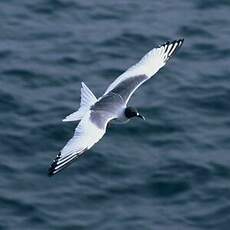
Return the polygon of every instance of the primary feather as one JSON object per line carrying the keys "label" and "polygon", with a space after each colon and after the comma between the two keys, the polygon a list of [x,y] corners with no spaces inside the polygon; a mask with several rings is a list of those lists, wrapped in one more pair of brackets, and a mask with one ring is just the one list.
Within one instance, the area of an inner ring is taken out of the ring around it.
{"label": "primary feather", "polygon": [[121,118],[124,114],[126,107],[126,105],[132,95],[138,87],[153,76],[159,69],[163,67],[172,55],[180,48],[183,43],[183,38],[172,42],[167,42],[161,46],[150,51],[136,64],[131,67],[121,75],[108,87],[103,96],[97,99],[94,95],[84,83],[82,83],[81,94],[81,101],[79,110],[66,117],[63,121],[73,121],[80,120],[80,122],[75,130],[74,136],[70,139],[52,163],[49,169],[49,176],[53,175],[59,172],[80,156],[87,150],[89,149],[102,138],[105,133],[108,122],[114,119]]}

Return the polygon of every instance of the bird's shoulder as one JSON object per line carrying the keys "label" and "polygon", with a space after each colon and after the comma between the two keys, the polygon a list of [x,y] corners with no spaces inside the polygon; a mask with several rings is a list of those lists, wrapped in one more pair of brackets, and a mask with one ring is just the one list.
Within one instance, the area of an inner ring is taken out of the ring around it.
{"label": "bird's shoulder", "polygon": [[101,111],[111,113],[115,113],[118,111],[122,110],[125,106],[125,102],[121,96],[119,94],[111,92],[108,92],[108,93],[104,95],[100,98],[98,100],[91,108],[92,111]]}

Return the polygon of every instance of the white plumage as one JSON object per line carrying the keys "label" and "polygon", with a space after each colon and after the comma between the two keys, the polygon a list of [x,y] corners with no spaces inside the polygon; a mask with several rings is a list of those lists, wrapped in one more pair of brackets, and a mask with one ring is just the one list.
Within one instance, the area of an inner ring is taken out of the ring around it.
{"label": "white plumage", "polygon": [[[49,175],[53,175],[60,171],[90,148],[102,138],[106,131],[106,127],[109,121],[116,119],[127,117],[126,110],[129,107],[125,107],[131,96],[138,87],[153,76],[157,71],[165,65],[167,61],[183,43],[183,39],[172,42],[168,42],[157,48],[155,48],[150,51],[136,64],[131,67],[117,78],[107,89],[103,95],[103,96],[97,99],[87,86],[82,82],[81,95],[81,101],[79,110],[67,116],[63,121],[74,121],[81,120],[75,130],[74,136],[70,139],[58,155],[49,168]],[[142,117],[134,110],[129,110],[130,113],[134,113],[135,114],[129,117],[136,116]]]}

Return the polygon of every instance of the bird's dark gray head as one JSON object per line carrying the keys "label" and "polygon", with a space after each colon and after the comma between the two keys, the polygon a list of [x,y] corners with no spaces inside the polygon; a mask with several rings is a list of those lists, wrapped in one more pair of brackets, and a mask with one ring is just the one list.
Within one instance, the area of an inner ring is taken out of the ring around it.
{"label": "bird's dark gray head", "polygon": [[125,116],[129,119],[133,117],[138,117],[144,120],[146,119],[141,115],[139,113],[136,108],[132,107],[126,107],[125,112]]}

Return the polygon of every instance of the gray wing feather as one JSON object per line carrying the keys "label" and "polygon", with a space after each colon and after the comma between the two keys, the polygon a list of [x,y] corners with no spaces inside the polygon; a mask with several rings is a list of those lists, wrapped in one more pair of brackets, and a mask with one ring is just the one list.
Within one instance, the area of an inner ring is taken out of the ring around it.
{"label": "gray wing feather", "polygon": [[[157,48],[155,48],[150,51],[136,64],[132,66],[126,71],[122,74],[109,86],[104,94],[105,95],[109,92],[113,90],[118,86],[118,88],[113,92],[119,91],[119,94],[123,96],[126,100],[126,102],[129,100],[130,96],[137,88],[137,87],[141,85],[145,80],[141,81],[141,77],[142,75],[145,79],[145,74],[149,79],[161,69],[166,63],[175,53],[182,45],[184,40],[182,39],[181,39],[170,42],[164,43],[164,44]],[[134,89],[132,92],[132,90],[128,90],[128,92],[124,92],[129,89],[127,86]],[[127,96],[129,92],[131,94],[128,96]],[[127,82],[123,84],[121,84],[123,82]],[[135,86],[136,83],[136,87]]]}
{"label": "gray wing feather", "polygon": [[119,95],[111,91],[99,99],[91,108],[91,110],[103,111],[107,111],[113,113],[123,104],[124,104],[124,102],[123,98]]}
{"label": "gray wing feather", "polygon": [[109,113],[110,112],[98,111],[91,111],[90,118],[91,121],[100,129],[105,130],[108,122],[112,119],[114,118],[113,114]]}
{"label": "gray wing feather", "polygon": [[91,108],[91,113],[90,118],[93,123],[99,128],[101,129],[105,129],[107,124],[109,121],[118,117],[125,106],[125,103],[121,96],[115,93],[111,92],[109,92],[109,93],[100,98]]}
{"label": "gray wing feather", "polygon": [[115,87],[109,92],[116,94],[117,94],[121,96],[125,103],[126,104],[136,89],[143,83],[148,79],[148,76],[144,75],[139,75],[128,78],[122,81]]}
{"label": "gray wing feather", "polygon": [[121,82],[114,88],[97,101],[91,108],[91,114],[90,118],[93,123],[97,125],[98,128],[103,129],[104,129],[108,122],[109,121],[113,119],[118,118],[125,108],[128,101],[131,96],[134,92],[142,83],[148,79],[148,76],[144,75],[139,75],[128,78]]}

